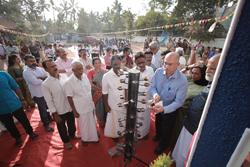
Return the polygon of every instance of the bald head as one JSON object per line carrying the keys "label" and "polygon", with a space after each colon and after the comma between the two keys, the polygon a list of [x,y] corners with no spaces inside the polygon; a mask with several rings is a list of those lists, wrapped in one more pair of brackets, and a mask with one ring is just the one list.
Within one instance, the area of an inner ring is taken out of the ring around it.
{"label": "bald head", "polygon": [[178,64],[179,60],[180,57],[179,54],[175,52],[172,52],[168,53],[165,57],[165,61],[166,59],[166,58],[175,60]]}
{"label": "bald head", "polygon": [[165,57],[164,62],[164,69],[166,73],[166,75],[168,78],[173,75],[180,63],[179,62],[179,57],[178,53],[172,52],[168,53]]}
{"label": "bald head", "polygon": [[214,77],[218,64],[220,57],[221,54],[219,53],[220,54],[215,54],[213,57],[208,60],[207,68],[206,73],[206,80],[211,81],[213,81]]}

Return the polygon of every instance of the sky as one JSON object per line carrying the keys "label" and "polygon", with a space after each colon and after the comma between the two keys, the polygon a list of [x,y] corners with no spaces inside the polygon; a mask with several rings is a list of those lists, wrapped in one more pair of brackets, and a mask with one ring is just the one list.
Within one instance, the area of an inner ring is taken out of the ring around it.
{"label": "sky", "polygon": [[[102,14],[103,11],[106,11],[107,7],[112,8],[112,6],[114,2],[114,0],[75,0],[75,4],[77,1],[78,3],[79,8],[83,8],[89,13],[91,10],[95,12],[99,11],[99,14]],[[130,7],[133,14],[137,14],[137,16],[141,15],[145,15],[147,13],[147,9],[149,9],[148,2],[151,0],[121,0],[117,1],[120,2],[123,10],[126,10]],[[47,19],[51,18],[53,21],[53,14],[52,9],[45,15],[46,19]],[[63,1],[61,0],[54,0],[56,6],[59,6]],[[69,4],[70,1],[71,0],[67,0]],[[55,18],[57,15],[57,13],[55,13]],[[48,0],[46,1],[49,2]]]}

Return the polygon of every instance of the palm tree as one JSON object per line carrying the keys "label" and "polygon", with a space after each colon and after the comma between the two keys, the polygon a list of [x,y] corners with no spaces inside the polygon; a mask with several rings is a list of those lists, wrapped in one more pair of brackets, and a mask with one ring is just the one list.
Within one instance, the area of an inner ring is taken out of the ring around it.
{"label": "palm tree", "polygon": [[64,16],[63,20],[64,18],[66,22],[68,20],[68,16],[70,7],[68,6],[68,2],[65,0],[63,0],[63,3],[60,3],[60,7],[58,8],[57,9],[58,12],[63,16]]}
{"label": "palm tree", "polygon": [[78,4],[78,2],[75,3],[75,0],[70,0],[70,9],[71,9],[70,13],[70,17],[71,21],[75,21],[76,19],[76,15],[79,9]]}
{"label": "palm tree", "polygon": [[41,11],[36,1],[32,0],[24,0],[23,3],[23,10],[25,14],[26,19],[30,21],[30,22],[34,22],[36,21],[40,22],[41,18],[40,13],[41,15]]}
{"label": "palm tree", "polygon": [[44,21],[46,21],[45,14],[45,10],[49,11],[50,4],[48,4],[47,5],[46,0],[39,0],[38,3],[40,9],[43,13],[44,17]]}
{"label": "palm tree", "polygon": [[55,10],[54,5],[55,5],[53,0],[50,0],[50,5],[51,3],[53,13],[54,23],[54,28],[55,26],[55,21],[54,8]]}
{"label": "palm tree", "polygon": [[114,4],[112,6],[112,11],[111,11],[113,19],[115,29],[118,30],[119,27],[120,29],[123,25],[121,22],[121,17],[124,16],[120,13],[122,13],[122,7],[121,3],[118,2],[118,0],[115,0]]}

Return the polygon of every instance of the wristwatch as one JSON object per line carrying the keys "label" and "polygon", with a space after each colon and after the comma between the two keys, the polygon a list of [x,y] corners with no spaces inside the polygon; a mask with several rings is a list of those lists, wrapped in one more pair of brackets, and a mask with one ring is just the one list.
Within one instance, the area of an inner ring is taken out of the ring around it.
{"label": "wristwatch", "polygon": [[22,99],[19,100],[21,101],[26,100],[24,98]]}
{"label": "wristwatch", "polygon": [[188,70],[189,70],[188,66],[187,65],[185,69]]}

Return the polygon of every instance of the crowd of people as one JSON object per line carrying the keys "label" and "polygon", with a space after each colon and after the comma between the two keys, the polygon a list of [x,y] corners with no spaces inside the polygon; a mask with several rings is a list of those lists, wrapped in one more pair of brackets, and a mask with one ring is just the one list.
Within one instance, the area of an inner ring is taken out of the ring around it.
{"label": "crowd of people", "polygon": [[[169,145],[172,139],[175,145],[172,156],[175,160],[177,167],[184,167],[191,141],[197,129],[218,63],[222,49],[203,47],[201,40],[193,46],[191,38],[182,42],[180,37],[176,43],[175,38],[167,40],[165,51],[161,52],[158,39],[144,44],[143,52],[132,53],[129,41],[114,38],[110,40],[101,39],[99,43],[94,44],[90,47],[86,44],[78,46],[78,60],[68,57],[66,51],[60,44],[48,45],[30,42],[28,47],[23,41],[18,49],[10,40],[7,47],[2,44],[0,48],[1,61],[8,59],[8,66],[7,70],[1,64],[0,81],[1,86],[0,91],[0,120],[16,140],[16,146],[20,147],[23,143],[19,132],[12,121],[15,116],[33,140],[37,140],[38,136],[34,133],[24,111],[28,112],[37,104],[42,123],[46,131],[53,132],[55,128],[50,126],[50,121],[55,121],[61,138],[66,149],[72,149],[71,139],[82,139],[82,146],[87,146],[89,142],[98,142],[99,135],[96,125],[96,118],[100,127],[104,127],[104,135],[118,142],[119,132],[123,132],[126,128],[120,125],[119,120],[123,118],[127,111],[126,107],[123,103],[127,96],[127,80],[126,75],[130,69],[140,70],[140,77],[139,92],[143,94],[137,98],[137,122],[142,122],[143,126],[136,128],[135,136],[139,139],[147,140],[150,126],[151,109],[155,112],[155,121],[156,135],[152,138],[154,142],[160,142],[154,152],[157,155],[162,153]],[[81,136],[76,133],[75,117],[77,120]],[[152,100],[154,104],[149,108],[145,101]],[[103,69],[102,60],[103,60],[107,69]]]}

